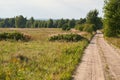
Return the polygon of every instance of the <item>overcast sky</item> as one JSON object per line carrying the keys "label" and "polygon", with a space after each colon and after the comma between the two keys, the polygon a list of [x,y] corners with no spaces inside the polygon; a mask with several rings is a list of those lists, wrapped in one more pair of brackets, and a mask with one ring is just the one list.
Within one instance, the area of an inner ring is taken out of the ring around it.
{"label": "overcast sky", "polygon": [[82,17],[86,17],[86,15],[90,10],[97,9],[99,10],[99,16],[103,16],[102,12],[103,4],[103,0],[0,0],[0,16],[1,18],[12,17],[19,15],[23,15],[25,17],[30,18],[32,16],[37,19],[43,18],[46,19],[52,18],[54,19],[65,18],[69,18],[69,19],[73,18],[78,19]]}

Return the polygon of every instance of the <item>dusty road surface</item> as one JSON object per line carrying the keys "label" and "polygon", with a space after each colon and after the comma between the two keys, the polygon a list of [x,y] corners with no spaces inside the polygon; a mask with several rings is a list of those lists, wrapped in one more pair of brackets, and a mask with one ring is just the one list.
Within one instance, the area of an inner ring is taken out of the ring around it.
{"label": "dusty road surface", "polygon": [[86,49],[81,62],[80,63],[77,69],[76,70],[75,74],[73,76],[73,80],[120,80],[120,56],[117,50],[110,45],[104,40],[103,35],[102,33],[98,32],[91,41],[89,45]]}

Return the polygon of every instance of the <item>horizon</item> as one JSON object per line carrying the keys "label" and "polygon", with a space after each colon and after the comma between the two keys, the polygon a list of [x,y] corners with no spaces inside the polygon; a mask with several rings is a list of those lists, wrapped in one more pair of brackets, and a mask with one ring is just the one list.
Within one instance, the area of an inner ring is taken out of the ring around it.
{"label": "horizon", "polygon": [[90,10],[97,9],[99,12],[99,17],[103,17],[103,13],[102,11],[104,10],[102,10],[104,3],[104,1],[98,0],[88,0],[90,1],[86,0],[50,0],[52,1],[47,0],[41,1],[43,0],[30,0],[32,1],[27,0],[23,1],[25,0],[16,1],[18,0],[6,0],[2,1],[0,0],[1,1],[0,6],[1,11],[0,18],[11,18],[17,16],[22,15],[28,19],[31,17],[34,17],[34,19],[62,19],[60,18],[67,19],[76,19],[85,18],[87,14]]}

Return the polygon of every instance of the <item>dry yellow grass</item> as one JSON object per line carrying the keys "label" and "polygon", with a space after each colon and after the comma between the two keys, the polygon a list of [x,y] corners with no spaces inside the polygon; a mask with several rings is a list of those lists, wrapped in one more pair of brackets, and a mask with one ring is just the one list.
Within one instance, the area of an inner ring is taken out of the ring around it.
{"label": "dry yellow grass", "polygon": [[[8,79],[15,80],[55,80],[59,80],[64,79],[62,80],[67,80],[71,79],[72,75],[72,73],[74,70],[76,65],[78,64],[83,52],[84,48],[88,43],[87,41],[75,42],[50,42],[48,41],[49,35],[55,34],[66,33],[71,33],[69,32],[65,32],[60,29],[57,29],[42,28],[38,29],[0,29],[0,32],[10,32],[17,31],[26,34],[30,35],[32,38],[32,40],[28,42],[16,41],[0,41],[0,79],[5,80],[5,79],[10,80]],[[16,55],[20,55],[24,56],[28,58],[28,62],[19,62],[19,60],[14,59],[14,61],[10,61]]]}
{"label": "dry yellow grass", "polygon": [[110,43],[114,45],[119,48],[120,48],[120,38],[117,38],[113,37],[115,38],[110,38],[106,37],[106,40]]}

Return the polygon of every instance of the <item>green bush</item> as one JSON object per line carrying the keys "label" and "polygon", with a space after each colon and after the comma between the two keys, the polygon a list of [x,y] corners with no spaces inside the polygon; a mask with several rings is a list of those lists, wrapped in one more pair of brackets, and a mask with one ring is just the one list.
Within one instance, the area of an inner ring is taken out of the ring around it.
{"label": "green bush", "polygon": [[66,24],[62,26],[62,30],[69,31],[71,28]]}
{"label": "green bush", "polygon": [[76,25],[75,28],[77,30],[83,31],[84,26],[82,24],[80,25]]}
{"label": "green bush", "polygon": [[84,31],[91,33],[95,31],[95,25],[93,24],[84,24],[83,32]]}
{"label": "green bush", "polygon": [[49,40],[50,41],[63,41],[72,42],[76,42],[84,39],[86,39],[81,36],[77,34],[58,34],[60,35],[50,37]]}
{"label": "green bush", "polygon": [[17,32],[10,33],[4,32],[5,33],[0,33],[0,40],[16,40],[17,41],[21,40],[22,41],[26,41],[30,40],[31,37],[27,35]]}
{"label": "green bush", "polygon": [[83,31],[91,33],[95,31],[96,31],[95,25],[93,24],[82,24],[80,25],[76,25],[75,28],[76,29],[80,31]]}

